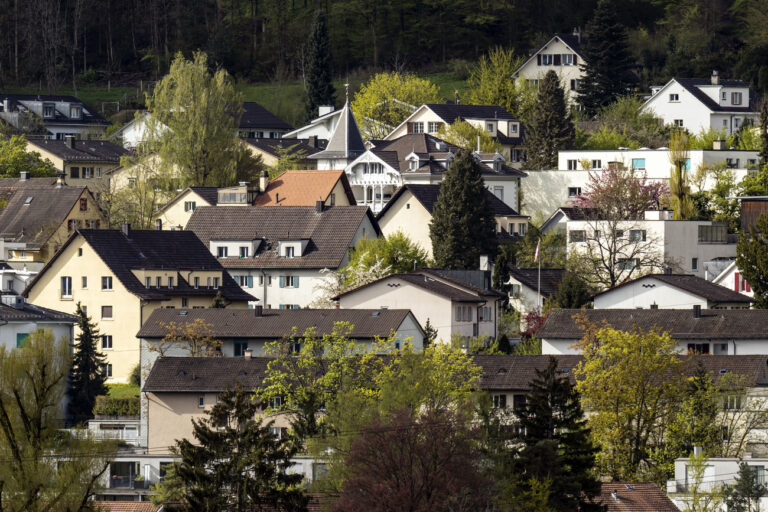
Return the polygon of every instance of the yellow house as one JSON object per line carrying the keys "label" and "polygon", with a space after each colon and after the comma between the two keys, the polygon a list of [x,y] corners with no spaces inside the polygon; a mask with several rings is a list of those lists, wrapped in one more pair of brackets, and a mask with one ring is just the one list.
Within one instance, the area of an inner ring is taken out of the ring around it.
{"label": "yellow house", "polygon": [[76,229],[81,228],[99,229],[106,226],[105,218],[93,195],[86,187],[71,187],[60,184],[57,186],[50,186],[46,188],[37,188],[27,187],[16,189],[4,209],[0,211],[0,238],[6,243],[8,261],[27,266],[29,270],[37,270],[54,255]]}
{"label": "yellow house", "polygon": [[152,311],[160,307],[189,308],[210,306],[219,291],[230,307],[247,308],[248,302],[256,299],[244,292],[192,232],[132,230],[126,225],[122,230],[81,230],[73,234],[51,260],[29,284],[24,292],[29,301],[37,305],[70,313],[75,313],[77,304],[81,303],[98,326],[100,333],[99,348],[106,354],[107,374],[110,382],[127,382],[132,369],[139,363],[140,347],[136,334]]}

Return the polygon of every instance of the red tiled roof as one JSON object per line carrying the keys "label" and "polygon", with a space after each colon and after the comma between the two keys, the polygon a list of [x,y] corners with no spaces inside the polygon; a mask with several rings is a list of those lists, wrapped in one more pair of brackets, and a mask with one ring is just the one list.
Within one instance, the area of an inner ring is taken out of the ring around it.
{"label": "red tiled roof", "polygon": [[265,192],[257,197],[254,202],[254,206],[315,206],[316,201],[326,201],[338,182],[342,180],[350,204],[355,205],[356,201],[348,184],[343,170],[290,170],[283,173],[270,182]]}
{"label": "red tiled roof", "polygon": [[94,502],[94,509],[103,512],[158,512],[159,507],[149,502],[121,501],[106,501],[102,502]]}
{"label": "red tiled roof", "polygon": [[[674,504],[661,490],[658,486],[652,483],[634,483],[612,482],[602,484],[600,501],[606,508],[606,512],[680,512]],[[616,499],[612,495],[612,491],[616,491]]]}

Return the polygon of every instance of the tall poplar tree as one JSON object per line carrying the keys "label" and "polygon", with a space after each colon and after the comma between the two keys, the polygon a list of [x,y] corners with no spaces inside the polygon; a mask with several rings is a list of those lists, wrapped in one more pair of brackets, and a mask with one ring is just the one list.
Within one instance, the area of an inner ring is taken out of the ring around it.
{"label": "tall poplar tree", "polygon": [[320,9],[316,11],[307,47],[306,80],[307,95],[306,102],[306,120],[309,121],[318,115],[318,107],[322,105],[334,105],[335,99],[335,91],[332,81],[332,57],[326,15],[324,11]]}
{"label": "tall poplar tree", "polygon": [[619,22],[617,14],[618,6],[610,0],[600,0],[592,18],[586,28],[587,39],[581,46],[584,60],[580,68],[586,73],[580,84],[578,100],[588,115],[593,116],[603,107],[612,103],[619,96],[625,95],[629,86],[628,73],[631,63],[626,28]]}
{"label": "tall poplar tree", "polygon": [[496,250],[495,221],[485,188],[480,165],[471,152],[463,150],[458,152],[441,185],[440,192],[434,208],[432,220],[429,227],[435,262],[438,267],[449,269],[477,269],[481,254],[493,256]]}
{"label": "tall poplar tree", "polygon": [[70,420],[75,424],[81,423],[93,417],[93,410],[97,396],[106,394],[107,390],[104,384],[106,379],[104,371],[105,356],[97,351],[96,343],[99,337],[99,332],[96,325],[84,311],[79,302],[76,311],[79,333],[76,338],[75,353],[71,371],[71,384],[69,392],[69,410]]}
{"label": "tall poplar tree", "polygon": [[526,128],[525,149],[527,157],[526,167],[530,169],[552,169],[557,167],[558,150],[567,149],[574,139],[575,129],[566,105],[565,94],[560,84],[557,74],[553,71],[549,71],[541,82],[534,109],[531,114],[531,118]]}

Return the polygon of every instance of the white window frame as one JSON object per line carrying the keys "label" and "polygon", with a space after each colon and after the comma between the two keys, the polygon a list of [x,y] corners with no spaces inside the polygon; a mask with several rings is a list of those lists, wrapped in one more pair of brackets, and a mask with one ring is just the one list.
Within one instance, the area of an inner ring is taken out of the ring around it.
{"label": "white window frame", "polygon": [[101,281],[102,281],[101,285],[101,289],[104,290],[112,290],[113,288],[113,283],[112,276],[102,276]]}
{"label": "white window frame", "polygon": [[740,105],[742,104],[743,96],[741,92],[732,92],[731,95],[731,104],[734,105]]}
{"label": "white window frame", "polygon": [[679,94],[675,93],[670,93],[669,96],[669,102],[671,102],[675,103],[680,101],[679,98]]}
{"label": "white window frame", "polygon": [[549,66],[553,65],[553,54],[542,54],[541,65],[544,66]]}
{"label": "white window frame", "polygon": [[419,134],[424,133],[424,123],[422,122],[413,122],[412,125],[412,133],[417,133]]}
{"label": "white window frame", "polygon": [[60,281],[61,287],[61,298],[66,299],[72,299],[72,276],[62,276]]}
{"label": "white window frame", "polygon": [[568,159],[567,162],[567,170],[577,170],[579,164],[578,160],[574,159]]}
{"label": "white window frame", "polygon": [[102,350],[112,350],[113,348],[113,336],[111,335],[101,335],[101,346]]}

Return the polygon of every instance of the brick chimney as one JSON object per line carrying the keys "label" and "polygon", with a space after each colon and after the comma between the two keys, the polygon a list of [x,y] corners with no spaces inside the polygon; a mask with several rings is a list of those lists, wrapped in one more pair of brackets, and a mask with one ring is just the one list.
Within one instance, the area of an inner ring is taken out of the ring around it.
{"label": "brick chimney", "polygon": [[717,70],[713,70],[712,72],[711,79],[711,85],[719,85],[719,73]]}
{"label": "brick chimney", "polygon": [[260,194],[265,192],[269,182],[269,177],[267,171],[263,170],[262,170],[259,177],[259,190]]}

